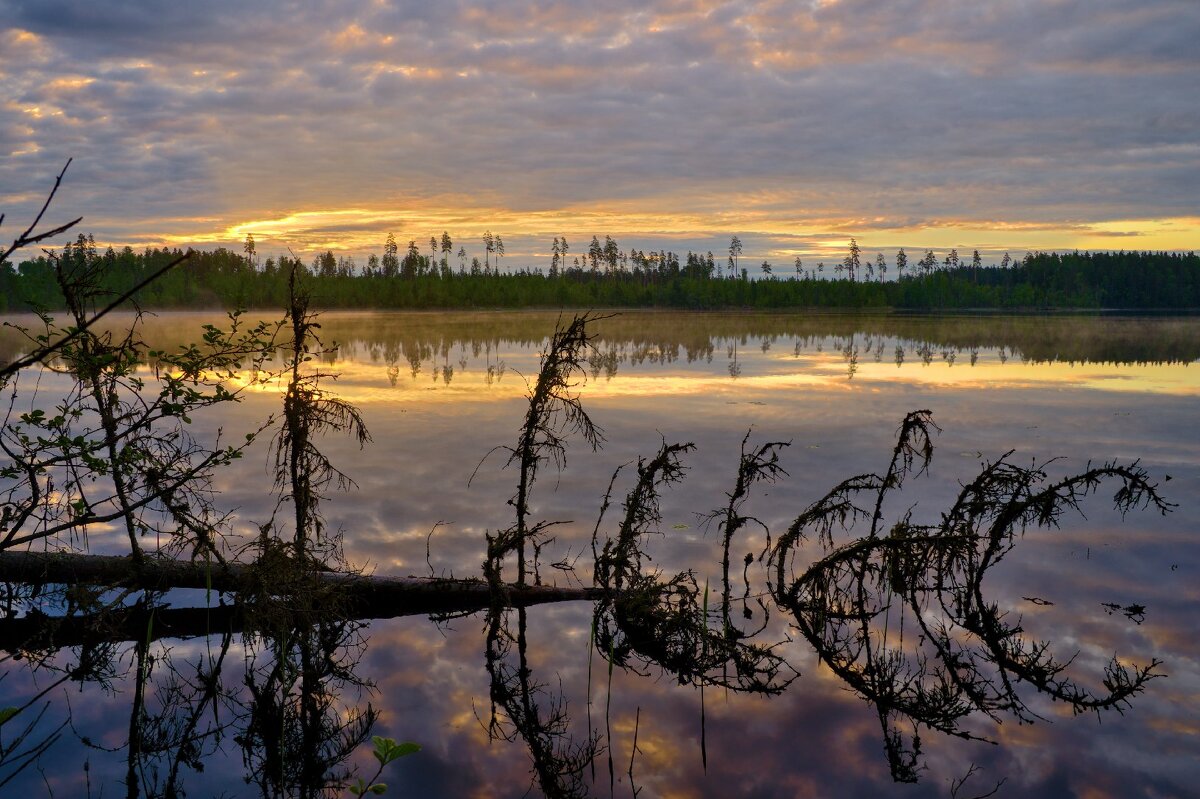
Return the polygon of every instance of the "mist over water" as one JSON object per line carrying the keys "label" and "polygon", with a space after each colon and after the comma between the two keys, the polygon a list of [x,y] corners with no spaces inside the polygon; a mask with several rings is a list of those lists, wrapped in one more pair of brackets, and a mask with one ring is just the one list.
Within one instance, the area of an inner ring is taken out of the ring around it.
{"label": "mist over water", "polygon": [[[544,583],[591,585],[591,535],[610,476],[618,466],[653,455],[662,440],[694,443],[684,481],[663,494],[661,536],[646,543],[654,565],[666,573],[692,569],[700,585],[720,579],[720,541],[698,516],[722,505],[734,482],[740,442],[788,441],[780,460],[790,476],[755,488],[746,507],[777,536],[802,509],[845,477],[886,468],[904,414],[927,408],[940,428],[929,473],[909,482],[886,513],[936,521],[981,466],[1015,449],[1014,463],[1047,462],[1051,476],[1079,472],[1090,462],[1138,460],[1178,509],[1166,516],[1139,511],[1120,518],[1103,490],[1054,531],[1032,531],[988,578],[989,594],[1034,637],[1048,639],[1086,675],[1097,678],[1109,657],[1145,664],[1157,656],[1168,678],[1154,680],[1122,715],[1071,717],[1054,704],[1032,702],[1045,721],[971,724],[1000,746],[923,735],[927,769],[916,787],[892,785],[874,713],[798,640],[781,649],[801,676],[780,696],[771,698],[708,690],[704,700],[707,770],[701,766],[700,692],[659,674],[607,673],[602,659],[587,686],[590,609],[586,602],[544,606],[528,611],[528,656],[536,681],[563,691],[576,738],[588,736],[587,707],[615,763],[616,795],[631,795],[629,764],[636,730],[632,775],[643,796],[941,796],[975,762],[982,770],[963,790],[968,795],[1006,779],[1001,796],[1185,796],[1200,782],[1200,728],[1192,712],[1200,687],[1200,646],[1194,638],[1200,567],[1194,498],[1200,495],[1200,319],[1184,317],[1026,317],[686,314],[634,312],[601,321],[581,400],[607,439],[597,453],[574,441],[561,474],[547,469],[532,498],[537,518],[563,521],[540,557]],[[338,378],[326,387],[360,407],[375,442],[364,449],[331,437],[320,447],[358,486],[323,503],[328,528],[342,530],[348,562],[378,574],[476,577],[485,556],[485,533],[511,524],[515,473],[493,449],[515,441],[542,347],[560,316],[548,313],[330,314],[321,317],[323,341],[340,347],[320,365]],[[480,616],[437,625],[420,617],[369,623],[357,675],[375,685],[360,695],[382,714],[374,732],[425,747],[384,774],[393,794],[524,796],[531,780],[529,754],[522,742],[489,741],[483,723],[490,703]],[[45,721],[73,714],[72,727],[9,790],[62,795],[123,791],[128,684],[117,679],[108,691],[92,683],[56,689]],[[217,477],[218,505],[235,511],[235,529],[248,538],[274,508],[265,446],[259,446]],[[193,795],[252,794],[238,747],[227,741],[186,784]],[[279,391],[257,388],[222,419],[195,419],[197,435],[239,435],[279,408]],[[153,348],[197,340],[202,314],[180,313],[149,319],[144,337]],[[19,704],[39,692],[40,675],[9,659],[2,703]],[[91,530],[92,552],[124,552],[118,530]],[[765,533],[756,527],[735,542],[735,560],[765,549]],[[163,641],[177,658],[212,646],[211,640]],[[593,795],[609,792],[606,753],[597,764]],[[772,642],[789,636],[783,613],[771,618]],[[1145,607],[1141,623],[1105,605]],[[5,361],[21,344],[7,336],[0,341]],[[45,375],[38,394],[51,397],[57,377]],[[613,496],[622,497],[630,482],[627,469]],[[370,771],[369,748],[353,761]]]}

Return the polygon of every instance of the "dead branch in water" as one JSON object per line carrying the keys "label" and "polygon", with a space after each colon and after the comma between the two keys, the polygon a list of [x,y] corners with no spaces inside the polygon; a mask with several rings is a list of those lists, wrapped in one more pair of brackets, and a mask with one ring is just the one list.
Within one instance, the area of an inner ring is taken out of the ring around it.
{"label": "dead branch in water", "polygon": [[[0,581],[13,583],[116,587],[149,591],[161,591],[182,588],[237,594],[269,584],[270,574],[257,564],[220,564],[147,557],[141,569],[135,572],[128,557],[59,553],[13,552],[0,552]],[[357,613],[370,613],[364,618],[483,609],[489,604],[489,587],[482,580],[368,575],[330,571],[312,572],[312,579],[352,604]],[[562,601],[593,600],[602,594],[600,589],[510,585],[506,587],[506,596],[512,607]]]}
{"label": "dead branch in water", "polygon": [[[1079,713],[1121,709],[1158,674],[1156,657],[1144,666],[1126,666],[1114,656],[1099,676],[1100,689],[1088,689],[1070,675],[1072,658],[1056,659],[1049,641],[1029,640],[1020,622],[984,596],[983,583],[987,572],[1001,561],[1028,527],[1056,528],[1065,510],[1076,509],[1108,479],[1119,483],[1112,501],[1120,513],[1151,507],[1165,514],[1171,509],[1141,466],[1108,462],[1054,482],[1035,464],[1026,468],[1010,463],[1008,452],[963,487],[952,508],[935,525],[914,524],[909,512],[880,537],[883,501],[911,473],[924,471],[933,453],[929,432],[936,429],[928,411],[915,411],[905,418],[887,475],[862,475],[842,483],[802,513],[773,549],[776,601],[791,612],[798,629],[828,667],[877,710],[893,779],[915,783],[920,765],[920,727],[971,740],[983,738],[962,725],[976,711],[997,721],[1007,714],[1026,724],[1039,718],[1017,690],[1022,683]],[[811,535],[825,549],[827,555],[803,570],[797,568],[799,545]],[[851,531],[857,519],[870,518],[869,535],[835,546],[834,531]],[[861,494],[872,500],[873,511],[855,503]]]}

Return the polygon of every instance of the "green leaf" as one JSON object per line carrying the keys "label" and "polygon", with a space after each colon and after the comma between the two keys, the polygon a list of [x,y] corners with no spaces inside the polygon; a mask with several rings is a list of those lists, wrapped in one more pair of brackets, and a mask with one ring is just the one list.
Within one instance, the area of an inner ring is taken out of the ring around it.
{"label": "green leaf", "polygon": [[373,754],[376,759],[383,765],[401,757],[420,751],[420,745],[410,742],[398,744],[394,739],[377,736],[373,736],[372,741],[375,747]]}
{"label": "green leaf", "polygon": [[376,783],[372,785],[371,784],[370,789],[371,793],[378,795],[382,794],[386,791],[386,787],[387,787],[385,783]]}
{"label": "green leaf", "polygon": [[14,707],[8,707],[6,708],[0,708],[0,726],[1,726],[20,712],[20,708]]}
{"label": "green leaf", "polygon": [[412,742],[404,742],[395,747],[395,753],[394,757],[401,757],[413,754],[420,751],[421,749],[420,745]]}

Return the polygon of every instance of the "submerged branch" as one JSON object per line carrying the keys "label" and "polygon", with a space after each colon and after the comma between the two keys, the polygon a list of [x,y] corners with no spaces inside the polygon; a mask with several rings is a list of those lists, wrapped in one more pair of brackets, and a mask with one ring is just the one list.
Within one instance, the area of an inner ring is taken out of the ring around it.
{"label": "submerged branch", "polygon": [[[100,585],[159,591],[175,588],[209,590],[221,593],[238,593],[250,590],[261,591],[265,573],[254,565],[230,564],[221,565],[166,559],[147,558],[136,574],[128,557],[62,553],[0,552],[0,581],[35,584]],[[323,587],[335,589],[357,618],[387,618],[393,616],[480,610],[489,606],[490,596],[488,584],[479,580],[367,575],[317,570],[315,580]],[[602,595],[599,589],[510,585],[503,596],[511,607],[521,607],[549,602],[593,600]]]}

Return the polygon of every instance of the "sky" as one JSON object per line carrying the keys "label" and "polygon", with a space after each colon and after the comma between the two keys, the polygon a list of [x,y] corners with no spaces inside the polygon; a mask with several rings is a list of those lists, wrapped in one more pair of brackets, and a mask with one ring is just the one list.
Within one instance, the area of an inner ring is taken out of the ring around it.
{"label": "sky", "polygon": [[865,252],[979,250],[987,262],[1033,250],[1194,250],[1200,238],[1200,8],[1198,0],[914,0],[511,2],[300,0],[181,2],[174,0],[0,0],[0,213],[7,214],[0,241],[11,241],[33,218],[68,157],[73,160],[47,222],[85,217],[80,229],[113,246],[240,247],[249,232],[262,256],[291,250],[304,258],[327,249],[356,258],[381,251],[388,232],[422,247],[445,230],[472,255],[484,255],[480,237],[488,230],[504,236],[507,266],[549,266],[552,238],[565,235],[576,257],[593,235],[610,235],[624,248],[726,253],[733,234],[744,242],[743,258],[786,266],[841,259],[852,236]]}

